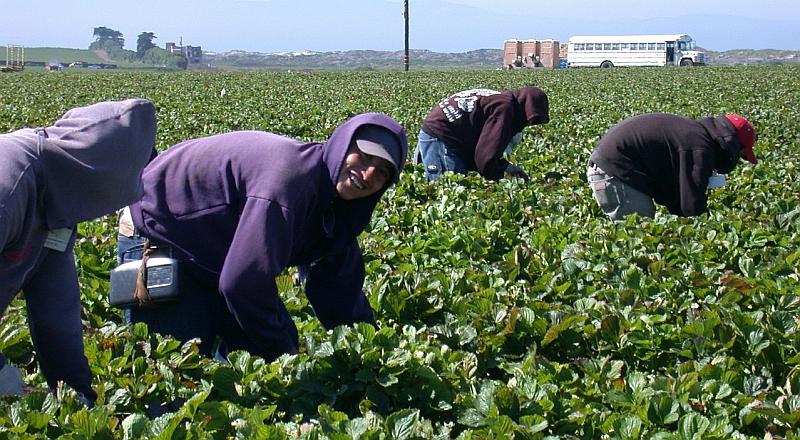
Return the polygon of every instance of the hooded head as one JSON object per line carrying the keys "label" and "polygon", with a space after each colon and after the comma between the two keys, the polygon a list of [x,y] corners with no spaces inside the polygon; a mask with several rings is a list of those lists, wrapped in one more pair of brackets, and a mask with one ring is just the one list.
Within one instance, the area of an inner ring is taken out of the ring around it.
{"label": "hooded head", "polygon": [[549,122],[549,109],[548,98],[545,92],[536,87],[529,86],[516,91],[512,92],[516,103],[515,122],[516,128],[521,129],[525,126],[543,124]]}
{"label": "hooded head", "polygon": [[70,110],[52,126],[39,130],[41,170],[45,183],[43,202],[45,208],[47,225],[51,229],[69,227],[79,222],[104,215],[137,200],[142,194],[141,174],[154,149],[156,126],[155,108],[151,102],[143,99],[132,99],[118,102],[103,102]]}
{"label": "hooded head", "polygon": [[736,136],[742,146],[741,153],[741,157],[754,164],[758,163],[753,148],[754,144],[757,139],[756,133],[751,123],[745,118],[737,114],[728,114],[724,116],[729,120],[736,130]]}
{"label": "hooded head", "polygon": [[[323,146],[323,160],[327,169],[330,182],[335,187],[345,163],[351,144],[355,144],[359,149],[363,148],[372,151],[374,155],[386,160],[396,168],[396,172],[380,190],[367,196],[348,200],[336,198],[334,202],[335,226],[338,238],[344,240],[351,240],[365,228],[379,199],[392,183],[397,182],[405,163],[408,149],[408,141],[404,130],[400,124],[389,116],[378,113],[363,113],[355,116],[337,127]],[[372,154],[368,150],[363,153]]]}
{"label": "hooded head", "polygon": [[392,132],[383,127],[375,125],[365,125],[357,130],[354,136],[354,140],[357,148],[363,153],[380,158],[386,161],[391,165],[392,171],[391,181],[395,183],[399,180],[399,176],[402,165],[404,161],[404,153],[399,141]]}

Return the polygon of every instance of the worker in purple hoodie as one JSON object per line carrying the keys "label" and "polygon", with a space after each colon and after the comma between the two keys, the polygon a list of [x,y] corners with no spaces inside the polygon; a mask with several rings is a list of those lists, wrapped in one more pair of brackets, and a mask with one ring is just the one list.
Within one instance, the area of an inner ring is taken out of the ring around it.
{"label": "worker in purple hoodie", "polygon": [[318,318],[326,328],[359,322],[374,323],[373,312],[362,289],[365,271],[357,236],[364,230],[382,194],[398,179],[407,155],[407,138],[401,126],[387,115],[368,113],[358,115],[338,126],[325,143],[301,141],[262,131],[240,131],[185,141],[168,149],[147,166],[143,174],[145,195],[129,208],[134,228],[120,227],[119,262],[140,258],[144,241],[169,250],[182,266],[180,295],[175,302],[148,306],[135,306],[127,310],[130,321],[147,323],[151,331],[165,333],[183,341],[199,336],[203,355],[225,355],[233,350],[245,350],[269,360],[298,350],[298,333],[280,297],[275,278],[292,266],[298,267],[306,294]]}
{"label": "worker in purple hoodie", "polygon": [[529,86],[519,90],[499,91],[487,89],[476,89],[463,91],[443,99],[433,108],[422,124],[414,157],[415,163],[424,163],[426,176],[430,182],[446,171],[450,171],[465,174],[469,171],[478,171],[484,178],[495,181],[505,177],[528,179],[523,169],[504,158],[522,138],[522,131],[527,126],[547,123],[549,119],[548,97],[543,90]]}
{"label": "worker in purple hoodie", "polygon": [[[156,124],[154,104],[141,98],[117,102],[105,102],[70,110],[52,126],[38,129],[23,129],[0,136],[0,299],[0,310],[4,311],[20,290],[24,295],[30,332],[42,373],[51,389],[63,380],[81,394],[85,402],[91,404],[97,396],[91,387],[91,373],[83,349],[80,294],[73,251],[77,223],[107,214],[138,199],[141,193],[141,172],[154,150]],[[0,356],[0,395],[23,393],[20,371]]]}

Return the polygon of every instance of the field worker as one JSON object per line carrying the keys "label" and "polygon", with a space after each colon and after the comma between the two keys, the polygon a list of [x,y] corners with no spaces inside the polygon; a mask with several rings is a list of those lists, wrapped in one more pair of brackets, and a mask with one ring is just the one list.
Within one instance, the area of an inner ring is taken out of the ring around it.
{"label": "field worker", "polygon": [[[199,336],[202,354],[227,356],[230,351],[242,349],[271,360],[284,353],[297,353],[299,334],[280,297],[275,278],[291,266],[298,266],[307,297],[316,315],[326,328],[359,322],[374,323],[373,312],[362,289],[365,271],[357,236],[365,229],[378,202],[389,186],[398,181],[408,151],[404,129],[392,118],[374,112],[355,116],[336,128],[326,143],[306,142],[260,131],[242,131],[189,140],[173,146],[148,165],[143,174],[145,195],[129,208],[134,228],[127,237],[125,223],[121,222],[119,249],[120,263],[140,258],[145,238],[151,246],[167,247],[182,266],[181,289],[177,302],[134,306],[126,310],[130,321],[147,323],[151,331],[169,334],[182,342]],[[221,341],[214,352],[216,337]]]}
{"label": "field worker", "polygon": [[[80,294],[73,252],[77,223],[112,212],[138,199],[141,194],[141,172],[154,150],[156,126],[155,109],[151,102],[139,98],[117,102],[105,102],[70,110],[51,127],[36,129],[23,129],[0,136],[0,290],[0,310],[4,311],[18,292],[22,291],[26,302],[30,332],[42,373],[51,389],[55,388],[58,381],[64,381],[81,394],[85,403],[92,403],[97,396],[91,387],[92,376],[83,349]],[[0,394],[22,394],[23,388],[19,370],[0,357]]]}
{"label": "field worker", "polygon": [[547,95],[541,89],[534,87],[525,87],[521,89],[500,92],[488,89],[476,89],[464,91],[441,100],[432,110],[423,122],[414,156],[415,163],[424,163],[426,176],[430,182],[446,171],[450,171],[465,174],[470,171],[478,171],[484,178],[496,181],[504,177],[527,178],[526,173],[519,167],[508,162],[504,157],[521,139],[523,129],[528,126],[547,123],[549,119]]}
{"label": "field worker", "polygon": [[724,184],[724,175],[735,169],[740,157],[754,164],[758,161],[752,149],[757,137],[751,122],[741,116],[734,114],[696,119],[663,113],[650,113],[625,119],[610,129],[601,139],[589,159],[587,177],[598,205],[612,220],[620,220],[633,213],[652,218],[655,212],[654,202],[664,206],[673,214],[680,216],[696,216],[707,211],[706,189]]}

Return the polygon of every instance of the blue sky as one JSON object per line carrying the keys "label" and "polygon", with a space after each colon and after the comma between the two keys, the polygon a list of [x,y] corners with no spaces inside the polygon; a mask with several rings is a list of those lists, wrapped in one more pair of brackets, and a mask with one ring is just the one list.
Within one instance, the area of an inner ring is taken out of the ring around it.
{"label": "blue sky", "polygon": [[[276,52],[305,50],[328,51],[358,49],[399,50],[403,48],[403,0],[170,0],[166,1],[92,0],[4,0],[0,8],[0,44],[18,44],[31,47],[61,47],[86,48],[91,43],[93,27],[104,26],[123,32],[127,48],[135,50],[136,38],[140,32],[154,32],[159,46],[169,41],[180,41],[214,51],[242,50],[260,52]],[[563,0],[544,2],[525,0],[409,0],[411,25],[410,36],[412,49],[426,49],[442,52],[460,52],[483,48],[501,48],[504,38],[565,40],[574,35],[660,33],[688,33],[704,48],[714,50],[774,48],[800,50],[800,0],[764,0],[757,2],[738,0],[707,0],[668,2],[652,2],[628,0]]]}

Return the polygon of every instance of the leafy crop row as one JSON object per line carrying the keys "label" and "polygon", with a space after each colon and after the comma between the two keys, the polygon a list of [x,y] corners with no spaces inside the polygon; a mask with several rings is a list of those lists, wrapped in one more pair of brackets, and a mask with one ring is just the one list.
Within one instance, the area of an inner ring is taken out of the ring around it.
{"label": "leafy crop row", "polygon": [[[499,72],[283,73],[71,73],[52,75],[26,73],[0,77],[0,132],[50,123],[68,108],[100,100],[144,96],[157,104],[159,150],[184,139],[238,129],[270,130],[305,139],[323,139],[345,118],[363,111],[382,111],[403,122],[413,143],[421,121],[437,100],[455,91],[477,87],[502,89],[531,84],[544,88],[551,100],[551,123],[528,129],[514,159],[527,169],[534,180],[489,183],[476,176],[446,176],[434,185],[426,182],[419,167],[412,165],[380,204],[367,233],[361,237],[367,268],[366,286],[379,328],[362,325],[325,332],[290,275],[279,281],[304,343],[299,354],[268,363],[239,351],[225,364],[199,357],[194,342],[183,344],[125,323],[120,313],[107,305],[108,273],[114,264],[114,217],[82,224],[76,251],[84,298],[85,343],[100,398],[95,409],[83,409],[67,387],[54,394],[34,393],[0,402],[0,431],[5,438],[134,438],[580,438],[669,439],[800,438],[800,182],[800,69],[793,66],[687,69],[620,69]],[[660,212],[655,219],[610,223],[595,206],[583,176],[587,157],[603,132],[624,116],[662,110],[695,117],[736,111],[749,117],[757,128],[759,165],[741,164],[724,187],[710,194],[710,214],[685,220]],[[28,383],[43,386],[28,336],[23,302],[16,300],[0,322],[0,350],[26,370]],[[176,411],[149,420],[148,408],[161,402],[173,403]]]}

